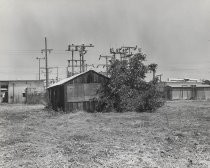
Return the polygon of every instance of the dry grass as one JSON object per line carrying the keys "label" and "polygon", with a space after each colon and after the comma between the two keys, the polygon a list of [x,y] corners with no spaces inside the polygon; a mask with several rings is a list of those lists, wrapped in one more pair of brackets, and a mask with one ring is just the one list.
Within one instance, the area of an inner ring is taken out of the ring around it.
{"label": "dry grass", "polygon": [[62,114],[44,110],[44,107],[40,105],[0,105],[0,167],[24,167],[28,168],[33,167],[91,167],[121,167],[164,168],[170,168],[175,167],[186,168],[190,167],[199,168],[207,168],[210,163],[210,102],[200,101],[176,101],[174,102],[167,102],[165,106],[161,108],[154,113],[137,113],[133,112],[121,113],[88,113],[80,112],[68,114]]}

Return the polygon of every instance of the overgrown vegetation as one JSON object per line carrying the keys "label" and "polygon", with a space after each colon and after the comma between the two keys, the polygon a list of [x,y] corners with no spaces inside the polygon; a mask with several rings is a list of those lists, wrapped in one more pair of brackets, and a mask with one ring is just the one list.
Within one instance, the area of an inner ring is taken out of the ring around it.
{"label": "overgrown vegetation", "polygon": [[164,106],[160,108],[154,113],[138,113],[134,112],[116,113],[88,113],[82,112],[63,114],[53,111],[45,110],[43,105],[4,104],[0,106],[0,168],[7,168],[83,168],[156,168],[206,168],[210,167],[210,123],[210,103],[207,101],[168,101]]}
{"label": "overgrown vegetation", "polygon": [[210,80],[203,80],[203,84],[205,84],[210,85]]}
{"label": "overgrown vegetation", "polygon": [[[155,74],[157,68],[157,64],[144,65],[144,62],[147,56],[141,52],[134,54],[134,56],[128,61],[111,60],[111,65],[108,72],[110,75],[110,79],[107,83],[103,84],[100,90],[99,89],[98,111],[115,111],[119,112],[130,111],[135,111],[139,112],[146,111],[150,110],[151,111],[156,109],[164,104],[164,102],[161,97],[161,93],[157,90],[157,83],[158,81],[154,74]],[[153,71],[153,78],[150,82],[146,82],[145,79],[146,75],[149,71]]]}

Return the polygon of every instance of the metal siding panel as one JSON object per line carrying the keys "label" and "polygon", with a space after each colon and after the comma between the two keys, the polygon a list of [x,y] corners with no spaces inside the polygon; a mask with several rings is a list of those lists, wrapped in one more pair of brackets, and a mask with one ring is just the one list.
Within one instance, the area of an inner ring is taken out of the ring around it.
{"label": "metal siding panel", "polygon": [[84,95],[84,84],[74,84],[72,85],[68,85],[67,88],[67,102],[78,102],[83,101],[85,100]]}
{"label": "metal siding panel", "polygon": [[100,87],[100,83],[87,83],[89,84],[84,84],[68,85],[67,88],[67,102],[77,102],[88,101],[94,98],[97,98],[98,97],[97,93],[97,89]]}
{"label": "metal siding panel", "polygon": [[99,90],[100,84],[101,83],[90,83],[88,84],[84,84],[85,99],[87,101],[92,100],[90,99],[97,98],[98,97],[97,92],[98,88]]}
{"label": "metal siding panel", "polygon": [[172,99],[182,99],[182,93],[180,89],[178,88],[172,88]]}
{"label": "metal siding panel", "polygon": [[206,99],[210,99],[210,88],[205,88],[205,97]]}
{"label": "metal siding panel", "polygon": [[205,95],[204,88],[197,88],[197,99],[203,100],[204,98],[205,100]]}
{"label": "metal siding panel", "polygon": [[83,102],[79,102],[78,105],[78,110],[83,110]]}
{"label": "metal siding panel", "polygon": [[182,97],[183,99],[187,100],[191,99],[192,95],[192,93],[191,88],[182,88],[182,94],[183,92]]}

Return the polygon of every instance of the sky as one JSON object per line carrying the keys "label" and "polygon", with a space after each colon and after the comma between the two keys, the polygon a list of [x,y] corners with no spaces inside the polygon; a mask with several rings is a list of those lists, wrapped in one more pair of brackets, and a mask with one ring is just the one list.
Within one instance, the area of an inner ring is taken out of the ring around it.
{"label": "sky", "polygon": [[[99,55],[110,55],[109,50],[111,47],[118,48],[122,46],[138,46],[147,56],[147,64],[152,63],[157,63],[158,67],[157,74],[163,74],[162,79],[166,80],[169,78],[187,78],[210,79],[210,0],[0,0],[0,80],[21,79],[38,79],[38,61],[35,57],[44,57],[40,50],[44,48],[44,37],[47,37],[48,44],[48,48],[53,49],[52,53],[48,55],[50,67],[59,66],[59,78],[64,78],[66,75],[67,60],[71,58],[71,53],[65,51],[69,44],[93,44],[94,48],[89,48],[85,58],[88,64],[104,64],[105,60],[99,60]],[[50,78],[54,78],[56,74],[56,69],[50,69]],[[40,66],[44,67],[44,61],[42,61]],[[40,78],[44,78],[43,72]]]}

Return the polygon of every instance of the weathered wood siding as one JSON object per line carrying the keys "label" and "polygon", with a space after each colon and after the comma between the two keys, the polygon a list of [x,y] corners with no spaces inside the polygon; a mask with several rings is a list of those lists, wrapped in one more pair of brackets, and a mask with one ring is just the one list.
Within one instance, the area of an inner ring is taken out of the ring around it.
{"label": "weathered wood siding", "polygon": [[99,90],[100,84],[101,83],[84,83],[80,84],[71,84],[67,85],[67,102],[75,102],[88,101],[94,98],[96,98],[98,97],[97,92],[98,88]]}
{"label": "weathered wood siding", "polygon": [[76,77],[71,79],[67,82],[51,87],[48,89],[49,93],[49,97],[52,108],[56,110],[61,109],[64,111],[69,112],[77,110],[94,111],[95,111],[97,101],[94,99],[98,97],[97,92],[98,88],[102,85],[101,84],[106,82],[110,79],[109,78],[96,72],[92,70],[91,70]]}
{"label": "weathered wood siding", "polygon": [[97,93],[97,89],[101,86],[101,83],[103,83],[107,82],[108,78],[104,76],[93,71],[89,71],[89,72],[80,76],[79,76],[72,80],[68,82],[64,85],[65,101],[65,111],[69,112],[77,110],[82,110],[91,112],[95,111],[96,106],[97,102],[93,99],[98,97]]}

